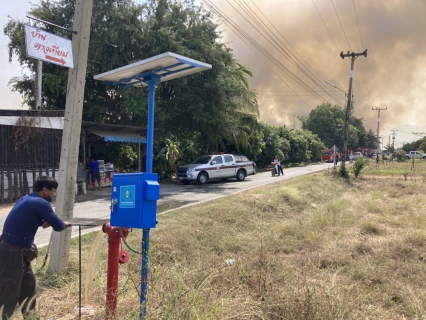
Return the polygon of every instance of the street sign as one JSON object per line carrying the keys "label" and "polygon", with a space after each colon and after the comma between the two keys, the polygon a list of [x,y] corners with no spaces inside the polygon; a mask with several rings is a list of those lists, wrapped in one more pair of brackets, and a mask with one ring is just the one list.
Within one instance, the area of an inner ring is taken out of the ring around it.
{"label": "street sign", "polygon": [[47,32],[39,28],[28,26],[30,25],[25,25],[25,30],[26,52],[28,56],[51,63],[70,68],[74,68],[72,49],[72,41]]}
{"label": "street sign", "polygon": [[334,145],[330,148],[330,151],[335,152],[339,151],[339,148]]}

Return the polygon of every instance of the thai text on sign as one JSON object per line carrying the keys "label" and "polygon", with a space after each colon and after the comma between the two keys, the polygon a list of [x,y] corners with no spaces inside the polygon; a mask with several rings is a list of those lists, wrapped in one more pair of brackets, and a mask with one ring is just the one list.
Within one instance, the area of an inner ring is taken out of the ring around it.
{"label": "thai text on sign", "polygon": [[59,65],[70,68],[74,68],[72,49],[72,41],[50,33],[38,28],[25,25],[25,29],[26,51],[28,56],[41,60]]}

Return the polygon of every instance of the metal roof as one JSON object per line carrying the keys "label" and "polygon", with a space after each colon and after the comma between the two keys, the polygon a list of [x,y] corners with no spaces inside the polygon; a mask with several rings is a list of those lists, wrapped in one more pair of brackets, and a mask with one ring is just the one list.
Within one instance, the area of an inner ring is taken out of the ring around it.
{"label": "metal roof", "polygon": [[[106,142],[123,142],[146,143],[146,139],[147,129],[144,127],[99,123],[94,122],[82,121],[82,130],[84,130],[86,143],[90,143],[94,145],[100,144]],[[28,118],[35,117],[41,118],[42,120],[47,119],[46,121],[38,121],[36,126],[48,129],[63,129],[63,121],[64,111],[62,110],[53,111],[45,110],[40,111],[28,110],[23,111],[19,110],[0,110],[0,125],[15,125],[17,119],[23,115]],[[50,119],[62,119],[62,121],[57,121],[54,123]],[[155,132],[161,132],[163,129],[154,129]]]}

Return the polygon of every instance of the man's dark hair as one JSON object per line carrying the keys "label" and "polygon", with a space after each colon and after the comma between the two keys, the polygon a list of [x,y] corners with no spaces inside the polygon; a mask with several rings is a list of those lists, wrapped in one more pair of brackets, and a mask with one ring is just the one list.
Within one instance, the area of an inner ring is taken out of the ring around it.
{"label": "man's dark hair", "polygon": [[48,190],[57,189],[58,185],[58,182],[53,178],[49,176],[40,176],[36,181],[33,186],[33,191],[36,192],[42,191],[45,186]]}

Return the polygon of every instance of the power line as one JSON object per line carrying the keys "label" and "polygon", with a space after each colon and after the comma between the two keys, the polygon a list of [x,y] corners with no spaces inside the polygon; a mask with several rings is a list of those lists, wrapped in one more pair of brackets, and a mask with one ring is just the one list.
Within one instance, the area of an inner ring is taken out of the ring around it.
{"label": "power line", "polygon": [[[250,48],[281,81],[289,87],[294,93],[294,89],[289,86],[286,81],[281,78],[269,64],[272,64],[279,68],[281,71],[289,76],[292,81],[300,86],[305,86],[308,91],[313,90],[284,66],[274,57],[268,52],[258,43],[243,30],[239,27],[230,19],[218,8],[214,5],[208,0],[202,0],[208,7],[211,10],[224,19],[224,23]],[[312,109],[307,102],[302,99],[308,106],[308,107]]]}
{"label": "power line", "polygon": [[[330,0],[332,4],[337,17],[346,40],[350,50],[352,51],[349,41],[347,37],[344,29],[339,16],[338,14],[335,6],[333,0]],[[372,98],[372,96],[369,90],[362,73],[358,65],[359,64],[356,64],[357,68],[360,73],[361,77],[369,95],[370,95],[370,98]]]}
{"label": "power line", "polygon": [[[316,85],[323,89],[324,92],[327,92],[323,84],[324,81],[306,61],[302,57],[279,31],[274,25],[265,15],[254,2],[253,0],[251,0],[251,1],[256,8],[275,30],[284,40],[291,48],[302,60],[304,62],[301,62],[295,55],[296,60],[304,66],[312,76],[318,80],[319,78],[319,83],[311,79]],[[315,73],[315,75],[311,72],[310,72],[309,68],[310,69]],[[304,63],[309,67],[307,67],[302,63]],[[288,49],[284,44],[283,45],[284,47]],[[279,38],[275,36],[277,39]],[[291,53],[290,49],[289,52]]]}
{"label": "power line", "polygon": [[[320,87],[321,87],[315,80],[310,77],[308,73],[294,61],[290,54],[286,52],[282,45],[287,49],[285,45],[275,36],[275,38],[271,35],[271,30],[260,20],[256,18],[254,13],[249,6],[246,8],[237,0],[236,3],[251,19],[263,32],[263,34],[237,9],[227,0],[226,0],[231,7],[238,13],[267,41],[276,49],[282,54],[288,58],[290,62],[294,65],[311,80],[315,83]],[[266,33],[266,38],[264,34]],[[276,38],[278,42],[274,39]],[[334,99],[331,95],[330,97]]]}
{"label": "power line", "polygon": [[[358,27],[358,29],[361,41],[362,46],[364,47],[363,41],[360,29],[360,27],[357,14],[356,8],[354,0],[352,0],[353,5],[356,19]],[[369,70],[376,88],[382,101],[383,101],[381,94],[376,82],[370,66],[368,58],[366,59]]]}

